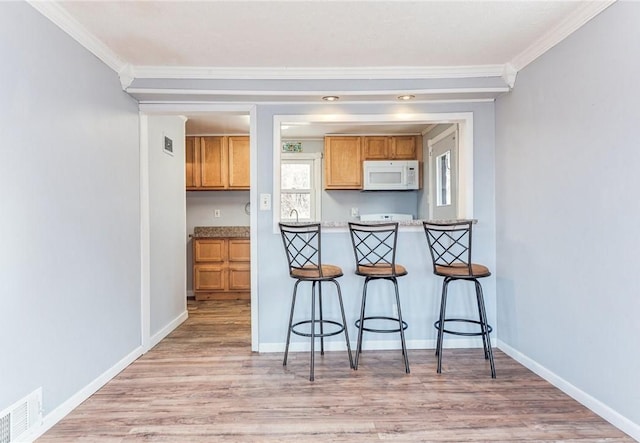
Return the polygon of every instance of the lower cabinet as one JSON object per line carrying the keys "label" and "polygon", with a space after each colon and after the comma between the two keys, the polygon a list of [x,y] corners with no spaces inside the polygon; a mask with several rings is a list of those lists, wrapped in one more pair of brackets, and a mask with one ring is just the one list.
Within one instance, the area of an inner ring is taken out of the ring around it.
{"label": "lower cabinet", "polygon": [[242,238],[195,238],[193,242],[193,279],[194,293],[196,300],[220,299],[250,299],[250,240]]}

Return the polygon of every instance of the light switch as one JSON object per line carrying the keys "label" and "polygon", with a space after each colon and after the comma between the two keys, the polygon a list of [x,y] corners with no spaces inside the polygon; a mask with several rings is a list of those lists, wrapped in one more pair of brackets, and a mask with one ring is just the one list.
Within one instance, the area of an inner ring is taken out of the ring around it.
{"label": "light switch", "polygon": [[266,194],[260,194],[260,210],[266,211],[271,210],[271,194],[264,193]]}

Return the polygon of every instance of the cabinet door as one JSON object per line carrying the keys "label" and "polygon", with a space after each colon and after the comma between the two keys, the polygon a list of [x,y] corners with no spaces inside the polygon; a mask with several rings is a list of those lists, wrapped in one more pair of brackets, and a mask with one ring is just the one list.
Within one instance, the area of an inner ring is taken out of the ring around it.
{"label": "cabinet door", "polygon": [[194,247],[193,254],[194,260],[196,263],[209,262],[224,262],[227,256],[226,249],[226,240],[222,239],[194,239],[193,242]]}
{"label": "cabinet door", "polygon": [[210,264],[199,264],[194,266],[194,291],[220,291],[225,290],[227,283],[227,272],[220,263],[220,265]]}
{"label": "cabinet door", "polygon": [[392,155],[393,159],[404,160],[413,160],[418,159],[417,145],[415,136],[396,136],[392,138]]}
{"label": "cabinet door", "polygon": [[246,239],[228,239],[228,258],[229,262],[243,262],[250,263],[250,240]]}
{"label": "cabinet door", "polygon": [[325,189],[362,189],[362,168],[361,145],[361,137],[325,137]]}
{"label": "cabinet door", "polygon": [[227,187],[227,177],[228,165],[226,143],[226,137],[207,136],[200,138],[200,163],[201,187],[209,189],[223,189]]}
{"label": "cabinet door", "polygon": [[232,136],[228,138],[228,158],[229,170],[228,183],[230,189],[249,189],[250,183],[250,150],[249,137],[243,136]]}
{"label": "cabinet door", "polygon": [[390,158],[390,138],[385,136],[365,136],[363,142],[363,160],[384,160]]}
{"label": "cabinet door", "polygon": [[251,287],[250,268],[249,264],[244,264],[230,263],[228,271],[228,291],[250,291]]}
{"label": "cabinet door", "polygon": [[185,140],[185,162],[186,190],[192,190],[197,189],[200,185],[199,157],[200,151],[199,153],[200,142],[199,137],[188,136]]}

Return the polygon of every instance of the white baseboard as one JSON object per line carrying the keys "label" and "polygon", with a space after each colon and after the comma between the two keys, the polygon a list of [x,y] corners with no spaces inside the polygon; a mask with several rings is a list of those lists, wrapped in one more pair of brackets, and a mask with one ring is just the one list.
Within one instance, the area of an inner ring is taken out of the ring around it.
{"label": "white baseboard", "polygon": [[[371,341],[363,340],[363,350],[398,350],[402,348],[399,340],[375,340]],[[442,347],[451,349],[458,348],[481,348],[483,345],[481,339],[477,338],[466,338],[462,339],[445,339]],[[407,340],[406,345],[408,349],[435,349],[436,345],[436,339],[429,340]],[[258,352],[263,353],[273,353],[284,352],[285,346],[285,342],[278,342],[274,343],[260,343]],[[289,352],[310,352],[310,341],[306,340],[303,342],[298,341],[290,343]],[[344,341],[333,341],[325,341],[325,351],[346,351],[346,345]],[[350,342],[352,352],[356,347],[356,342]],[[319,343],[317,340],[315,350],[319,350]]]}
{"label": "white baseboard", "polygon": [[636,440],[640,441],[640,424],[635,423],[592,396],[578,388],[545,367],[500,340],[497,340],[497,347],[506,354],[568,395],[607,421]]}
{"label": "white baseboard", "polygon": [[145,350],[145,352],[152,348],[168,335],[174,330],[188,318],[188,312],[189,311],[185,310],[158,332],[152,336],[151,336],[149,344],[149,349]]}
{"label": "white baseboard", "polygon": [[30,432],[21,438],[21,441],[28,442],[32,442],[41,436],[92,395],[143,354],[141,345],[139,346],[118,362],[67,400],[45,416],[40,426],[36,427]]}
{"label": "white baseboard", "polygon": [[[139,346],[109,369],[51,412],[45,416],[41,424],[23,437],[21,440],[25,442],[32,442],[41,436],[88,398],[96,392],[144,353],[149,350],[144,350],[142,346]],[[188,312],[185,310],[161,330],[150,338],[150,344],[149,349],[157,344],[183,322],[188,318]]]}

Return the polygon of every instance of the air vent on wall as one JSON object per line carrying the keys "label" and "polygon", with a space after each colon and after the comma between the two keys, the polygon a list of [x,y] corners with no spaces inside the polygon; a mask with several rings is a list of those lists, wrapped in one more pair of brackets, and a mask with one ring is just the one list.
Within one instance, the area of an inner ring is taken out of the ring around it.
{"label": "air vent on wall", "polygon": [[0,443],[11,443],[18,442],[21,437],[35,425],[39,425],[42,421],[42,389],[40,388],[28,395],[0,413]]}

